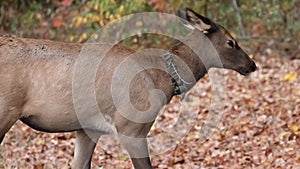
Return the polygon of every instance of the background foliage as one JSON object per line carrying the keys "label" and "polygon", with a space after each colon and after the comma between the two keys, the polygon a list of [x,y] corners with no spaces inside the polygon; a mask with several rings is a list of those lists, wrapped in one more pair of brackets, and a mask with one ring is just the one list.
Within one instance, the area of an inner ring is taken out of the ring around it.
{"label": "background foliage", "polygon": [[[255,0],[251,1],[245,0],[204,0],[200,1],[186,0],[90,0],[76,0],[6,0],[0,2],[0,31],[2,34],[9,33],[24,37],[41,38],[72,42],[83,42],[93,33],[107,23],[126,15],[138,12],[153,11],[157,11],[171,13],[175,13],[178,8],[182,8],[189,7],[215,20],[231,30],[234,36],[247,40],[251,40],[255,39],[256,42],[263,45],[267,42],[275,47],[279,47],[288,52],[293,48],[298,46],[299,40],[300,30],[300,15],[299,11],[300,7],[300,1],[296,0],[283,1],[277,0]],[[290,57],[295,57],[297,54],[291,52]],[[138,42],[134,38],[132,42]],[[275,41],[280,43],[273,43]]]}

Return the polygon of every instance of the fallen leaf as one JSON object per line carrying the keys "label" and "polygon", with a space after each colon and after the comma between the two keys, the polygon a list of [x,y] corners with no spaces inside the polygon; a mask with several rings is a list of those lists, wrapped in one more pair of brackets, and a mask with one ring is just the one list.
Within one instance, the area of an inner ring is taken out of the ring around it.
{"label": "fallen leaf", "polygon": [[286,75],[285,73],[284,79],[289,81],[293,81],[296,80],[297,76],[297,74],[295,73],[287,73]]}
{"label": "fallen leaf", "polygon": [[299,126],[295,125],[291,125],[290,128],[292,131],[297,132],[299,130]]}

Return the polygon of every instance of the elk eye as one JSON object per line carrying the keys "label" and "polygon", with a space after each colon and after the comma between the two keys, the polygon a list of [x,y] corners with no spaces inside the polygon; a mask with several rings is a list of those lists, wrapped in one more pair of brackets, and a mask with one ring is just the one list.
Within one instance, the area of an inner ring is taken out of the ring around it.
{"label": "elk eye", "polygon": [[227,40],[226,42],[232,49],[234,46],[234,42],[231,40]]}

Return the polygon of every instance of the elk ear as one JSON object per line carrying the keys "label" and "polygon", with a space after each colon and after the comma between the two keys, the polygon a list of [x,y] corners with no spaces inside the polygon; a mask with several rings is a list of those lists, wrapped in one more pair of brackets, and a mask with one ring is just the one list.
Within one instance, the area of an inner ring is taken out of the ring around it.
{"label": "elk ear", "polygon": [[[208,33],[213,31],[211,30],[215,30],[217,27],[215,23],[209,19],[203,16],[188,8],[187,7],[186,11],[181,12],[181,14],[180,16],[178,12],[178,14],[181,18],[186,20],[189,24],[190,25],[199,30],[203,32],[204,33]],[[183,14],[184,16],[184,17],[182,16]]]}
{"label": "elk ear", "polygon": [[181,9],[180,8],[177,12],[178,17],[180,17],[180,19],[183,25],[189,28],[190,29],[195,29],[195,27],[188,21],[186,11]]}

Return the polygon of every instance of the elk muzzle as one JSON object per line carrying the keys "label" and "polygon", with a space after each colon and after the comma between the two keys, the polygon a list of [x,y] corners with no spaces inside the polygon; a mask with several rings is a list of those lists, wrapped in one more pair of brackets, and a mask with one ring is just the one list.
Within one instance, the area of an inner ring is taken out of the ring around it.
{"label": "elk muzzle", "polygon": [[252,58],[249,64],[246,65],[248,66],[243,67],[239,67],[237,70],[240,74],[246,76],[253,72],[257,69],[257,67],[254,61],[253,62]]}

